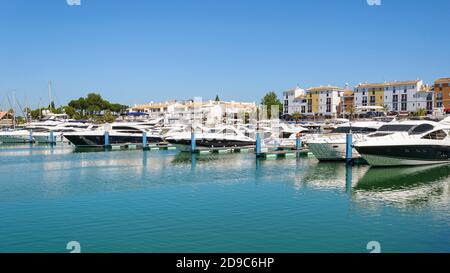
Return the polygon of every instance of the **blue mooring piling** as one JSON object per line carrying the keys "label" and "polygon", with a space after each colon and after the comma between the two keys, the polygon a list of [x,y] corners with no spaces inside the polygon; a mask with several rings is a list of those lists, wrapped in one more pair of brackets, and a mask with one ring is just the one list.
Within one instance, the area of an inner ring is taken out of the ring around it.
{"label": "blue mooring piling", "polygon": [[261,154],[261,141],[260,134],[258,131],[256,134],[256,155],[258,158]]}
{"label": "blue mooring piling", "polygon": [[51,145],[54,145],[56,143],[54,135],[54,131],[52,130],[50,130],[49,140]]}
{"label": "blue mooring piling", "polygon": [[350,164],[352,160],[352,133],[347,133],[346,136],[346,153],[345,157],[347,165],[348,164]]}
{"label": "blue mooring piling", "polygon": [[302,145],[301,139],[302,138],[298,137],[296,139],[296,145],[295,147],[297,151],[301,149]]}
{"label": "blue mooring piling", "polygon": [[109,132],[107,131],[105,131],[104,136],[104,146],[107,147],[109,146]]}
{"label": "blue mooring piling", "polygon": [[29,130],[29,143],[33,143],[33,135],[32,130]]}
{"label": "blue mooring piling", "polygon": [[143,132],[142,141],[143,149],[146,149],[147,147],[147,134],[145,131]]}
{"label": "blue mooring piling", "polygon": [[191,133],[191,152],[194,153],[196,152],[196,138],[195,133],[193,130]]}

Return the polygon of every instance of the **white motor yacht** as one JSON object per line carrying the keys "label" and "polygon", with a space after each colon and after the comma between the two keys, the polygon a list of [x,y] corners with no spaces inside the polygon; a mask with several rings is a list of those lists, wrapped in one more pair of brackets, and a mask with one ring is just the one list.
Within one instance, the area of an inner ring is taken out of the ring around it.
{"label": "white motor yacht", "polygon": [[[143,144],[143,134],[146,133],[147,141],[148,144],[159,143],[163,141],[162,137],[159,130],[152,129],[152,127],[135,123],[118,122],[103,126],[99,126],[98,128],[91,130],[87,130],[65,133],[64,137],[68,139],[72,144],[78,147],[98,147],[103,146],[106,144],[113,145],[136,144]],[[108,131],[108,141],[105,143],[105,132]]]}
{"label": "white motor yacht", "polygon": [[[255,140],[245,135],[234,126],[226,125],[209,128],[194,126],[196,143],[196,147],[203,148],[230,148],[254,146],[255,144]],[[164,140],[174,145],[181,151],[190,151],[191,147],[191,127],[180,132],[173,132],[166,135]]]}
{"label": "white motor yacht", "polygon": [[[345,160],[346,154],[346,134],[352,132],[353,143],[363,136],[374,132],[386,123],[374,121],[367,121],[365,122],[357,122],[340,124],[339,126],[330,133],[322,135],[315,135],[308,137],[307,144],[310,152],[312,152],[317,159],[321,161],[330,161]],[[361,156],[356,149],[352,149],[352,159],[360,158]]]}
{"label": "white motor yacht", "polygon": [[448,135],[450,131],[450,126],[447,121],[437,122],[422,120],[406,120],[404,121],[397,121],[384,125],[375,133],[369,135],[355,142],[353,146],[370,165],[375,166],[423,165],[434,164],[450,163],[450,139]]}

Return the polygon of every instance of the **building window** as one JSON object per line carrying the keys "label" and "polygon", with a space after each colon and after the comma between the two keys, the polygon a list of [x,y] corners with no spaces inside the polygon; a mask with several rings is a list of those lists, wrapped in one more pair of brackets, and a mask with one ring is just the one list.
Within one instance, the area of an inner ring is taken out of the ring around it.
{"label": "building window", "polygon": [[362,106],[367,106],[367,97],[363,97],[362,100]]}
{"label": "building window", "polygon": [[401,96],[401,100],[402,102],[406,102],[407,100],[407,95],[406,94],[402,94]]}
{"label": "building window", "polygon": [[375,96],[370,96],[370,106],[375,106]]}
{"label": "building window", "polygon": [[406,111],[407,109],[407,103],[402,102],[401,105],[401,111]]}
{"label": "building window", "polygon": [[326,112],[331,112],[331,98],[327,98],[326,105]]}

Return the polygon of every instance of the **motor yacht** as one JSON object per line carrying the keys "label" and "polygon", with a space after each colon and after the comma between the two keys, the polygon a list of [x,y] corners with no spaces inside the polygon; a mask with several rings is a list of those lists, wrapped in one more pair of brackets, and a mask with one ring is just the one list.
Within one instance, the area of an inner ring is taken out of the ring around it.
{"label": "motor yacht", "polygon": [[437,122],[422,120],[406,120],[404,121],[397,121],[384,125],[379,128],[377,132],[370,134],[354,143],[353,146],[370,165],[377,166],[423,165],[434,164],[450,163],[450,139],[448,135],[450,131],[450,124],[445,120],[441,122]]}
{"label": "motor yacht", "polygon": [[[131,123],[121,122],[100,126],[92,130],[85,130],[81,131],[64,133],[64,137],[68,139],[72,144],[78,147],[96,147],[103,146],[107,143],[110,145],[143,144],[143,134],[146,133],[148,144],[163,142],[163,139],[159,130],[152,129],[152,127],[140,125],[137,123]],[[105,141],[105,132],[108,131],[108,142]]]}
{"label": "motor yacht", "polygon": [[[267,129],[271,132],[270,136],[264,139],[264,144],[268,146],[287,147],[292,147],[296,145],[296,141],[297,137],[300,137],[299,134],[304,134],[309,132],[309,129],[301,126],[300,125],[296,126],[283,123],[278,123]],[[303,141],[303,137],[302,138]]]}
{"label": "motor yacht", "polygon": [[[353,143],[363,136],[374,132],[386,123],[374,121],[367,121],[365,122],[357,122],[341,124],[330,133],[322,135],[313,135],[306,141],[309,149],[319,161],[332,161],[345,160],[346,156],[346,134],[352,132]],[[361,156],[356,149],[352,149],[352,159],[359,159]]]}
{"label": "motor yacht", "polygon": [[180,151],[190,151],[191,147],[191,134],[193,130],[195,133],[196,147],[201,148],[226,148],[247,147],[255,145],[255,140],[247,136],[235,127],[230,125],[223,125],[210,128],[195,126],[185,129],[181,132],[174,132],[168,133],[165,137],[166,141],[176,146]]}
{"label": "motor yacht", "polygon": [[54,140],[56,141],[61,140],[60,133],[56,132],[56,128],[62,124],[63,124],[63,121],[55,120],[48,119],[48,120],[33,122],[27,124],[14,130],[8,130],[0,132],[0,143],[23,143],[40,142],[44,143],[49,142],[50,138],[50,131],[54,131]]}

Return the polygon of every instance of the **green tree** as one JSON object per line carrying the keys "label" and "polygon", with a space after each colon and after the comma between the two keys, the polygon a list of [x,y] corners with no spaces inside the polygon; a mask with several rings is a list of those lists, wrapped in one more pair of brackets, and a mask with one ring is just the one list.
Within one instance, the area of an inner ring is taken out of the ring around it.
{"label": "green tree", "polygon": [[115,121],[116,119],[116,117],[108,110],[107,110],[102,114],[104,115],[97,116],[94,120],[95,123],[111,123]]}
{"label": "green tree", "polygon": [[63,109],[64,113],[68,115],[70,119],[71,118],[74,118],[75,114],[77,113],[75,109],[76,108],[74,108],[70,106],[64,106]]}
{"label": "green tree", "polygon": [[55,110],[56,106],[55,108],[55,104],[54,101],[51,101],[50,105],[49,103],[49,108],[47,109],[53,110],[51,111]]}
{"label": "green tree", "polygon": [[42,111],[42,108],[38,108],[40,109],[36,109],[32,110],[29,112],[32,119],[39,119],[41,111]]}
{"label": "green tree", "polygon": [[16,123],[19,124],[24,124],[26,121],[24,117],[20,116],[16,117]]}
{"label": "green tree", "polygon": [[128,107],[128,106],[116,103],[112,103],[111,105],[110,103],[109,109],[111,112],[119,114],[124,112]]}
{"label": "green tree", "polygon": [[61,108],[52,108],[52,112],[55,114],[60,114],[64,113],[64,111],[63,107],[59,107]]}
{"label": "green tree", "polygon": [[349,119],[352,120],[356,112],[356,108],[352,105],[347,108],[347,112],[349,113]]}
{"label": "green tree", "polygon": [[417,117],[421,117],[426,116],[427,112],[428,111],[424,108],[420,108],[415,112],[414,112],[413,116]]}
{"label": "green tree", "polygon": [[[128,106],[116,103],[112,103],[108,101],[103,99],[100,94],[94,93],[89,93],[85,98],[81,97],[79,99],[70,101],[68,105],[71,109],[69,110],[71,115],[75,118],[86,118],[98,116],[107,111],[109,111],[111,115],[123,113],[128,107]],[[79,115],[73,113],[72,108]]]}
{"label": "green tree", "polygon": [[301,118],[301,114],[299,112],[295,112],[296,113],[293,113],[292,117],[297,123]]}
{"label": "green tree", "polygon": [[217,102],[221,101],[220,100],[219,96],[217,95],[216,94],[215,101]]}
{"label": "green tree", "polygon": [[269,120],[272,116],[271,109],[273,105],[278,105],[279,107],[279,114],[283,112],[283,106],[279,99],[278,98],[275,92],[268,92],[263,98],[261,102],[262,105],[266,105],[267,107],[267,113]]}
{"label": "green tree", "polygon": [[85,99],[86,98],[80,97],[79,99],[75,100],[71,100],[68,105],[69,106],[73,108],[79,112],[81,116],[84,116],[86,111],[88,107],[88,105]]}

